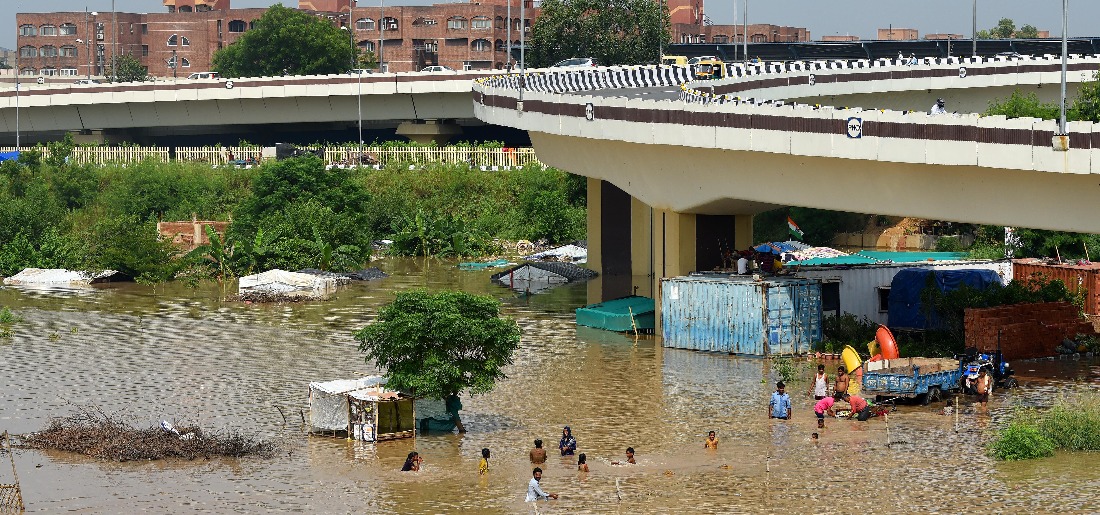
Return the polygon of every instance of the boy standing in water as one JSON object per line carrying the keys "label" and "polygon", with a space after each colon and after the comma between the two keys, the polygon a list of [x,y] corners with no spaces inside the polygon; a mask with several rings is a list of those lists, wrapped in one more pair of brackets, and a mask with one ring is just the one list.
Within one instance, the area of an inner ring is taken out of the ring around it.
{"label": "boy standing in water", "polygon": [[834,391],[834,397],[839,397],[843,394],[848,392],[849,382],[849,377],[846,369],[843,365],[838,367],[838,376],[836,380]]}
{"label": "boy standing in water", "polygon": [[705,449],[717,450],[718,446],[718,439],[716,435],[715,431],[710,431],[707,438],[704,443]]}
{"label": "boy standing in water", "polygon": [[479,463],[479,475],[484,475],[488,473],[489,467],[488,460],[490,456],[490,450],[487,448],[483,448],[481,452],[482,453],[482,457]]}
{"label": "boy standing in water", "polygon": [[977,401],[981,410],[986,411],[988,410],[987,405],[990,392],[992,388],[992,381],[991,377],[983,367],[980,372],[976,383]]}
{"label": "boy standing in water", "polygon": [[817,373],[811,384],[811,388],[808,393],[812,394],[815,400],[820,400],[827,395],[828,380],[824,364],[819,364],[817,368]]}
{"label": "boy standing in water", "polygon": [[772,395],[769,405],[769,418],[776,418],[789,420],[791,415],[791,403],[789,395],[785,393],[785,385],[781,380],[775,384],[777,389]]}
{"label": "boy standing in water", "polygon": [[533,464],[541,464],[546,462],[547,456],[545,449],[543,449],[543,441],[537,438],[534,442],[535,448],[531,450],[529,454],[530,460]]}

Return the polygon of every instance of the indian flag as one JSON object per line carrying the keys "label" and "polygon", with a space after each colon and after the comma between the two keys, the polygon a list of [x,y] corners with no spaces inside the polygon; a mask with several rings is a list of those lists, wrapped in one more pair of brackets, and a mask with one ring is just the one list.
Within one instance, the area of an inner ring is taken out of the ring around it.
{"label": "indian flag", "polygon": [[801,239],[804,233],[790,216],[788,216],[787,219],[788,228],[791,235],[797,238]]}

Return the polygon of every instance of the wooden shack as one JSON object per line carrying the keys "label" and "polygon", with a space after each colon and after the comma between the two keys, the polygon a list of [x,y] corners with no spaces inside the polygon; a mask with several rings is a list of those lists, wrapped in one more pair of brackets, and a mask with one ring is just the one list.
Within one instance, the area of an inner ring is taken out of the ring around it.
{"label": "wooden shack", "polygon": [[398,391],[386,389],[384,379],[378,375],[356,379],[335,380],[326,382],[313,382],[309,383],[310,429],[312,433],[344,437],[368,442],[413,437],[415,432],[415,409],[413,397]]}

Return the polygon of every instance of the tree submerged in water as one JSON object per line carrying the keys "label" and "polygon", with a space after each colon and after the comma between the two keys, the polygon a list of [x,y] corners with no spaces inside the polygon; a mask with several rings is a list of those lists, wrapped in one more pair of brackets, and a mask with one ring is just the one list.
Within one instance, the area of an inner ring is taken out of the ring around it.
{"label": "tree submerged in water", "polygon": [[[409,392],[419,398],[448,400],[448,405],[454,405],[458,395],[465,390],[478,394],[490,392],[497,381],[506,378],[502,368],[512,363],[512,356],[519,343],[521,333],[517,322],[500,316],[500,304],[495,298],[456,291],[444,291],[432,294],[422,289],[398,293],[394,301],[380,309],[377,321],[354,333],[368,362],[373,359],[384,370],[388,388]],[[455,421],[460,431],[465,431],[454,409]]]}

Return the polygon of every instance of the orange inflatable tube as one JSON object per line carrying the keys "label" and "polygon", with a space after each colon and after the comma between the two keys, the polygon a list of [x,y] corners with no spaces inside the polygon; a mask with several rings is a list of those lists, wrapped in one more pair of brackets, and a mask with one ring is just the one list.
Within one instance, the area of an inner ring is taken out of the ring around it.
{"label": "orange inflatable tube", "polygon": [[888,360],[900,358],[896,340],[892,333],[886,326],[880,325],[876,331],[876,342],[880,351],[882,358]]}

